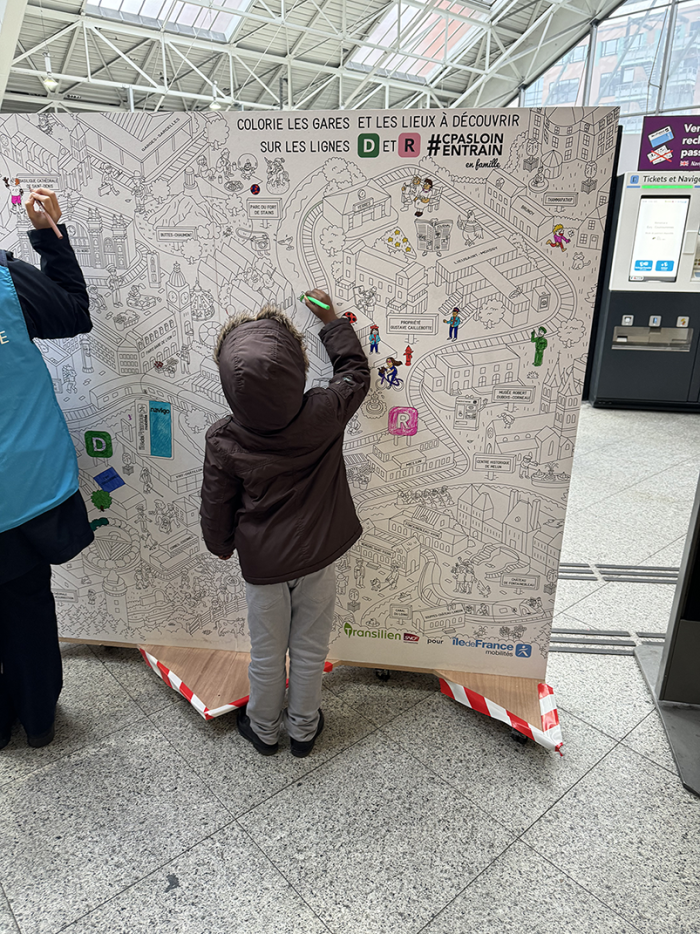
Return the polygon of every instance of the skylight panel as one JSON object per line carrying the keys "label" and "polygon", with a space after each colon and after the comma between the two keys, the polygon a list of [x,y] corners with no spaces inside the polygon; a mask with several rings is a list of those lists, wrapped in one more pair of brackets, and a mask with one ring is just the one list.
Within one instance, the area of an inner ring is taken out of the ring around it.
{"label": "skylight panel", "polygon": [[440,0],[424,10],[414,5],[408,6],[395,3],[367,36],[366,42],[372,45],[384,46],[384,50],[364,47],[357,48],[348,63],[371,68],[380,64],[382,72],[399,73],[427,79],[440,67],[439,61],[451,61],[464,45],[478,25],[474,22],[448,18],[434,9],[486,22],[487,15],[455,0]]}
{"label": "skylight panel", "polygon": [[217,0],[217,10],[182,0],[89,0],[86,11],[93,14],[154,28],[162,28],[168,31],[182,32],[222,41],[228,41],[240,19],[235,11],[248,9],[254,0]]}

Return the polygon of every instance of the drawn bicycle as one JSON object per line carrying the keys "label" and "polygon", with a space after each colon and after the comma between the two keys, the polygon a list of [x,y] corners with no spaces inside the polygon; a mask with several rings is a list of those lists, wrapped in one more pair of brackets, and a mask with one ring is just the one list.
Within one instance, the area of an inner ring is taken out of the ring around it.
{"label": "drawn bicycle", "polygon": [[379,385],[386,385],[387,388],[391,388],[400,389],[403,384],[403,380],[397,377],[394,372],[390,371],[385,367],[381,367],[378,371],[380,378]]}

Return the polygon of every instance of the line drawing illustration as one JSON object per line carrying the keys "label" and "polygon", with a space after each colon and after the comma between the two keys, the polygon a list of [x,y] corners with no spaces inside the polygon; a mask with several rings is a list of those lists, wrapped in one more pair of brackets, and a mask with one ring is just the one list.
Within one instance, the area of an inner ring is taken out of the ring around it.
{"label": "line drawing illustration", "polygon": [[135,643],[176,644],[247,651],[244,587],[236,557],[225,563],[208,554],[200,537],[198,513],[205,431],[229,413],[211,351],[228,315],[276,302],[305,334],[310,362],[308,387],[327,385],[331,370],[313,317],[296,297],[313,285],[328,290],[359,336],[372,367],[371,391],[345,434],[346,469],[365,534],[339,564],[332,657],[408,661],[420,650],[431,665],[539,677],[544,673],[589,333],[602,244],[617,119],[614,108],[513,110],[520,122],[499,130],[501,154],[485,162],[444,155],[359,157],[356,127],[338,131],[338,150],[299,152],[283,144],[295,134],[238,131],[235,114],[53,114],[49,134],[40,115],[0,116],[1,177],[7,179],[0,214],[3,245],[28,262],[38,264],[16,204],[17,190],[45,185],[56,189],[91,298],[93,332],[76,339],[38,341],[79,455],[81,490],[95,524],[95,544],[53,572],[61,634],[73,638]]}

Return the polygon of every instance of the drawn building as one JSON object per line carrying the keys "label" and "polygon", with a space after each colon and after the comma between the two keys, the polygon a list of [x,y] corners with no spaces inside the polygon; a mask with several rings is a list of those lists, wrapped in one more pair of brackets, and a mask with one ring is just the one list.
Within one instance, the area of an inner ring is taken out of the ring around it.
{"label": "drawn building", "polygon": [[107,606],[107,612],[122,624],[127,630],[129,627],[129,613],[127,601],[127,586],[123,578],[118,574],[116,570],[112,569],[108,574],[103,583],[103,591],[105,595]]}
{"label": "drawn building", "polygon": [[408,516],[404,511],[389,519],[389,530],[405,538],[413,536],[423,545],[452,557],[463,553],[469,545],[468,535],[458,522],[447,512],[442,512],[418,505]]}
{"label": "drawn building", "polygon": [[435,366],[426,370],[424,378],[425,387],[432,391],[444,391],[454,396],[470,389],[482,389],[502,383],[517,382],[519,378],[520,358],[509,346],[497,346],[469,352],[459,352],[436,355]]}
{"label": "drawn building", "polygon": [[542,414],[517,418],[508,428],[501,420],[495,420],[486,426],[485,454],[499,454],[519,456],[530,454],[535,463],[542,465],[550,462],[570,458],[573,454],[573,439],[551,426],[551,416]]}
{"label": "drawn building", "polygon": [[500,169],[493,169],[487,177],[484,187],[484,204],[512,224],[532,240],[539,240],[552,230],[552,214],[528,196],[525,185]]}
{"label": "drawn building", "polygon": [[364,238],[372,231],[386,228],[396,220],[398,216],[392,207],[390,194],[371,181],[343,189],[336,193],[325,196],[323,202],[323,215],[330,223],[343,229],[346,234],[356,233]]}
{"label": "drawn building", "polygon": [[403,574],[412,574],[418,569],[420,562],[420,542],[414,537],[403,539],[397,535],[376,527],[370,520],[365,523],[365,529],[362,537],[353,549],[372,567],[384,567],[389,568],[396,563]]}
{"label": "drawn building", "polygon": [[462,526],[473,537],[484,543],[500,544],[513,549],[523,555],[532,556],[535,545],[535,537],[541,525],[540,517],[541,501],[536,498],[529,500],[518,490],[513,489],[507,492],[494,487],[472,484],[467,488],[458,501],[458,517]]}
{"label": "drawn building", "polygon": [[368,458],[374,472],[385,482],[419,476],[442,467],[448,467],[453,463],[454,457],[453,452],[441,441],[435,439],[412,446],[397,446],[393,437],[374,444]]}
{"label": "drawn building", "polygon": [[385,307],[388,313],[401,313],[407,316],[419,315],[426,311],[428,300],[428,283],[426,269],[417,262],[406,263],[400,256],[385,254],[358,241],[343,250],[342,278],[337,282],[338,296],[344,300],[354,300],[356,285],[365,290],[375,289],[377,308]]}
{"label": "drawn building", "polygon": [[562,435],[574,437],[578,426],[580,400],[583,386],[583,378],[586,370],[575,362],[562,372],[557,359],[557,364],[548,374],[542,386],[540,409],[542,413],[555,412],[554,428]]}

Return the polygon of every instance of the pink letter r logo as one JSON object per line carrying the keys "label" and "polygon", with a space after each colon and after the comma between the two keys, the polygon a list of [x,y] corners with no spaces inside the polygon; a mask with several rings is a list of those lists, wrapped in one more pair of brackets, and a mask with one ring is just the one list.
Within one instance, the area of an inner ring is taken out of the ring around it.
{"label": "pink letter r logo", "polygon": [[400,133],[398,142],[399,155],[404,158],[416,157],[420,155],[421,138],[419,133]]}

